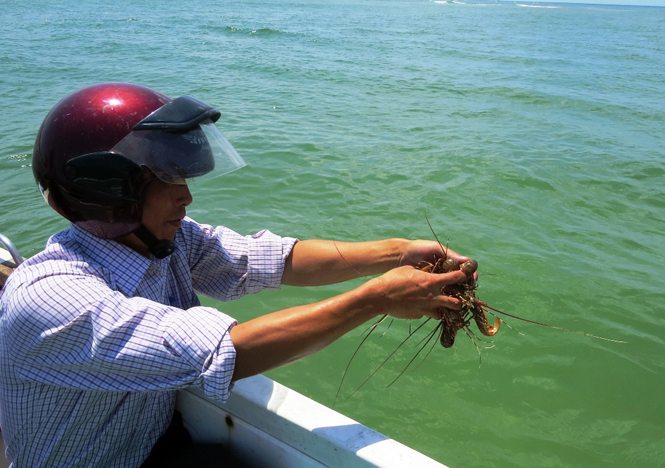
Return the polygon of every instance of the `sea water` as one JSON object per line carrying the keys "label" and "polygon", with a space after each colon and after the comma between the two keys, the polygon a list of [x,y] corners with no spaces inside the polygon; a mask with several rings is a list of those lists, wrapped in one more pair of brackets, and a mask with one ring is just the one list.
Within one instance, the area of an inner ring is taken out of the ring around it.
{"label": "sea water", "polygon": [[[217,106],[223,114],[218,124],[250,165],[229,175],[192,186],[195,202],[187,212],[201,222],[226,225],[246,235],[265,228],[282,235],[355,241],[394,237],[434,239],[426,215],[442,243],[479,261],[479,297],[500,310],[529,319],[622,341],[616,343],[510,319],[493,339],[477,336],[473,341],[460,331],[453,349],[434,348],[423,363],[386,388],[416,354],[422,334],[410,339],[366,385],[350,396],[418,324],[395,323],[372,334],[350,366],[335,409],[452,467],[661,467],[665,458],[665,346],[663,233],[665,229],[665,9],[571,4],[351,0],[144,1],[84,2],[5,0],[0,11],[0,202],[0,228],[27,257],[42,249],[49,235],[67,226],[40,198],[30,170],[32,144],[41,121],[58,100],[78,88],[102,81],[126,81],[147,85],[172,96],[191,95]],[[361,327],[314,356],[267,375],[331,407],[346,365],[364,335]],[[285,288],[226,304],[203,300],[243,321],[269,312],[330,297],[363,283],[361,279],[324,288]]]}

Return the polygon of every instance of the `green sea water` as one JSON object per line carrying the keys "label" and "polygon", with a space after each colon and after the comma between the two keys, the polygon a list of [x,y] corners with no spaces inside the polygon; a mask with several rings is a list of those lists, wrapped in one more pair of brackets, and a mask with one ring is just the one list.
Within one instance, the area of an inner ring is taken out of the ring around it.
{"label": "green sea water", "polygon": [[[435,348],[422,365],[385,389],[417,351],[419,338],[410,341],[360,390],[346,399],[409,333],[409,323],[396,323],[369,338],[351,365],[335,409],[451,467],[656,467],[665,465],[665,271],[663,254],[665,197],[665,9],[558,4],[421,1],[146,1],[84,2],[5,0],[0,11],[0,203],[0,231],[12,238],[25,257],[40,251],[51,234],[67,226],[40,198],[30,168],[31,150],[38,127],[50,108],[70,91],[101,81],[128,81],[150,86],[174,97],[189,94],[217,106],[224,113],[218,124],[250,165],[224,177],[193,185],[195,201],[187,213],[202,223],[224,224],[244,234],[266,228],[281,235],[354,241],[391,237],[433,238],[425,214],[442,242],[480,262],[479,298],[502,310],[532,320],[624,341],[615,343],[509,319],[495,338],[472,341],[461,333],[452,349]],[[360,328],[316,355],[267,375],[331,407],[345,367],[363,336]],[[325,288],[284,288],[225,304],[204,300],[243,321],[279,309],[320,300],[363,283],[361,279]]]}

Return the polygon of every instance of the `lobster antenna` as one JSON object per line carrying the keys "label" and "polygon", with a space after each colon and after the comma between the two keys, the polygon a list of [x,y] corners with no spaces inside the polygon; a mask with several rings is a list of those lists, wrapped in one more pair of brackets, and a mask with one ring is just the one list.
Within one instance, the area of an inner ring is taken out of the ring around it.
{"label": "lobster antenna", "polygon": [[526,322],[543,326],[564,331],[573,333],[598,339],[618,343],[626,343],[626,341],[612,339],[591,334],[579,331],[556,326],[523,318],[502,311],[492,307],[481,301],[475,298],[475,302],[479,303],[482,306],[490,309],[495,312]]}
{"label": "lobster antenna", "polygon": [[424,213],[424,215],[430,229],[436,240],[439,244],[441,248],[444,255],[444,259],[447,259],[447,246],[445,249],[443,246],[435,232],[428,218],[426,213]]}
{"label": "lobster antenna", "polygon": [[354,352],[347,365],[345,369],[340,383],[336,394],[334,399],[332,407],[334,407],[339,397],[340,392],[349,369],[353,360],[360,349],[364,343],[369,337],[379,324],[380,324],[389,316],[385,313],[379,320],[369,327],[369,331],[358,346]]}

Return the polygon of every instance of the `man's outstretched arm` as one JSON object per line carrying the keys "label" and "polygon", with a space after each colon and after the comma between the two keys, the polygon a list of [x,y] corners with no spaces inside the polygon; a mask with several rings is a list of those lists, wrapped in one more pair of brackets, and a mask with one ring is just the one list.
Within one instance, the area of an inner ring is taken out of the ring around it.
{"label": "man's outstretched arm", "polygon": [[438,242],[419,240],[412,241],[405,239],[394,238],[384,240],[352,243],[327,240],[304,240],[296,243],[286,261],[281,284],[297,286],[313,286],[337,283],[355,278],[380,274],[400,266],[409,265],[415,266],[421,261],[433,262],[437,259],[445,255],[464,262],[469,259],[441,246]]}
{"label": "man's outstretched arm", "polygon": [[353,290],[318,303],[291,308],[265,315],[238,325],[231,329],[230,335],[237,353],[233,381],[267,371],[301,359],[320,350],[358,326],[373,318],[384,314],[403,319],[418,319],[424,316],[441,319],[440,307],[459,309],[463,306],[458,299],[441,294],[442,286],[467,280],[465,274],[461,271],[435,275],[426,273],[409,266],[403,266],[373,279]]}

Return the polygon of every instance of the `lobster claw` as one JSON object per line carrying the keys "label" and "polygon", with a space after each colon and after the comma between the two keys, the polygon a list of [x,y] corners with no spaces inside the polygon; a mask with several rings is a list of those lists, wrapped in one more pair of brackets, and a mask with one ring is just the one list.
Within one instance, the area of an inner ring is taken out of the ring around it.
{"label": "lobster claw", "polygon": [[487,336],[492,336],[496,334],[498,332],[501,325],[501,320],[497,317],[495,320],[494,325],[488,325],[487,330]]}

